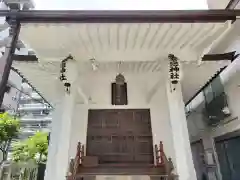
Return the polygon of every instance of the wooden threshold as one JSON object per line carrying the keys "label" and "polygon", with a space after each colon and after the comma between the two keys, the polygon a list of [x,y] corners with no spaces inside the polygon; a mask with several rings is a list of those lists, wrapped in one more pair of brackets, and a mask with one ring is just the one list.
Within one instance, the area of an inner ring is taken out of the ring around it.
{"label": "wooden threshold", "polygon": [[123,166],[117,165],[112,165],[108,164],[110,165],[101,165],[94,167],[86,167],[80,166],[78,170],[77,177],[82,177],[92,175],[167,175],[166,170],[164,166],[160,166],[156,167],[156,166],[152,164],[148,165],[127,165]]}

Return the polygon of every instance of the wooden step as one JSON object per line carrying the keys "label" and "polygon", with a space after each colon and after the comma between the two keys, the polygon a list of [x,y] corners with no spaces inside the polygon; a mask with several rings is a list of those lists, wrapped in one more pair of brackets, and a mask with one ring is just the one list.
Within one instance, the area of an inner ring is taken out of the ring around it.
{"label": "wooden step", "polygon": [[135,175],[131,176],[125,175],[98,175],[96,176],[91,176],[79,177],[75,180],[175,180],[172,178],[170,178],[166,176],[155,176],[139,175]]}
{"label": "wooden step", "polygon": [[166,175],[166,170],[164,166],[161,166],[157,167],[153,165],[121,165],[117,164],[119,165],[101,165],[94,167],[79,167],[77,175],[77,177],[85,177],[91,175]]}

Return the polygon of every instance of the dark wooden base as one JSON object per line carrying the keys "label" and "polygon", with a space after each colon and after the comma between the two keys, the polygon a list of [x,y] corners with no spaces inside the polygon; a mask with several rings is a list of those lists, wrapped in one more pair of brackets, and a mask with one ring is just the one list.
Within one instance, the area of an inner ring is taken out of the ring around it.
{"label": "dark wooden base", "polygon": [[78,170],[77,176],[78,178],[83,177],[98,175],[150,175],[148,176],[155,175],[165,175],[167,174],[166,170],[164,166],[161,166],[157,167],[153,165],[120,165],[108,164],[106,165],[100,165],[96,167],[84,167],[80,166]]}

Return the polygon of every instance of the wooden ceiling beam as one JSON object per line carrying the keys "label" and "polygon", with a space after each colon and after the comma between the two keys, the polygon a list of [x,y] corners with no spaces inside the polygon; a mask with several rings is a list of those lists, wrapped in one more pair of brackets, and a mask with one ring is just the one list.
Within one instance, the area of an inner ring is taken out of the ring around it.
{"label": "wooden ceiling beam", "polygon": [[212,22],[224,22],[228,20],[236,21],[236,17],[240,15],[240,10],[155,10],[147,11],[149,10],[129,11],[78,11],[74,10],[69,11],[45,10],[33,10],[12,12],[7,10],[0,11],[0,16],[6,16],[7,20],[15,18],[22,23],[69,23],[73,22],[78,23],[162,23],[166,22],[179,23]]}

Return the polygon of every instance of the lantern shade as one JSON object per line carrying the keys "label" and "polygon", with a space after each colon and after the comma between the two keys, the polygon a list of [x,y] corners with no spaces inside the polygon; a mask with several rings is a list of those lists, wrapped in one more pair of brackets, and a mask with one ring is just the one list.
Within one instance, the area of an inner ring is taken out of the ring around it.
{"label": "lantern shade", "polygon": [[121,85],[123,85],[125,82],[125,78],[122,74],[118,74],[116,77],[116,84]]}

